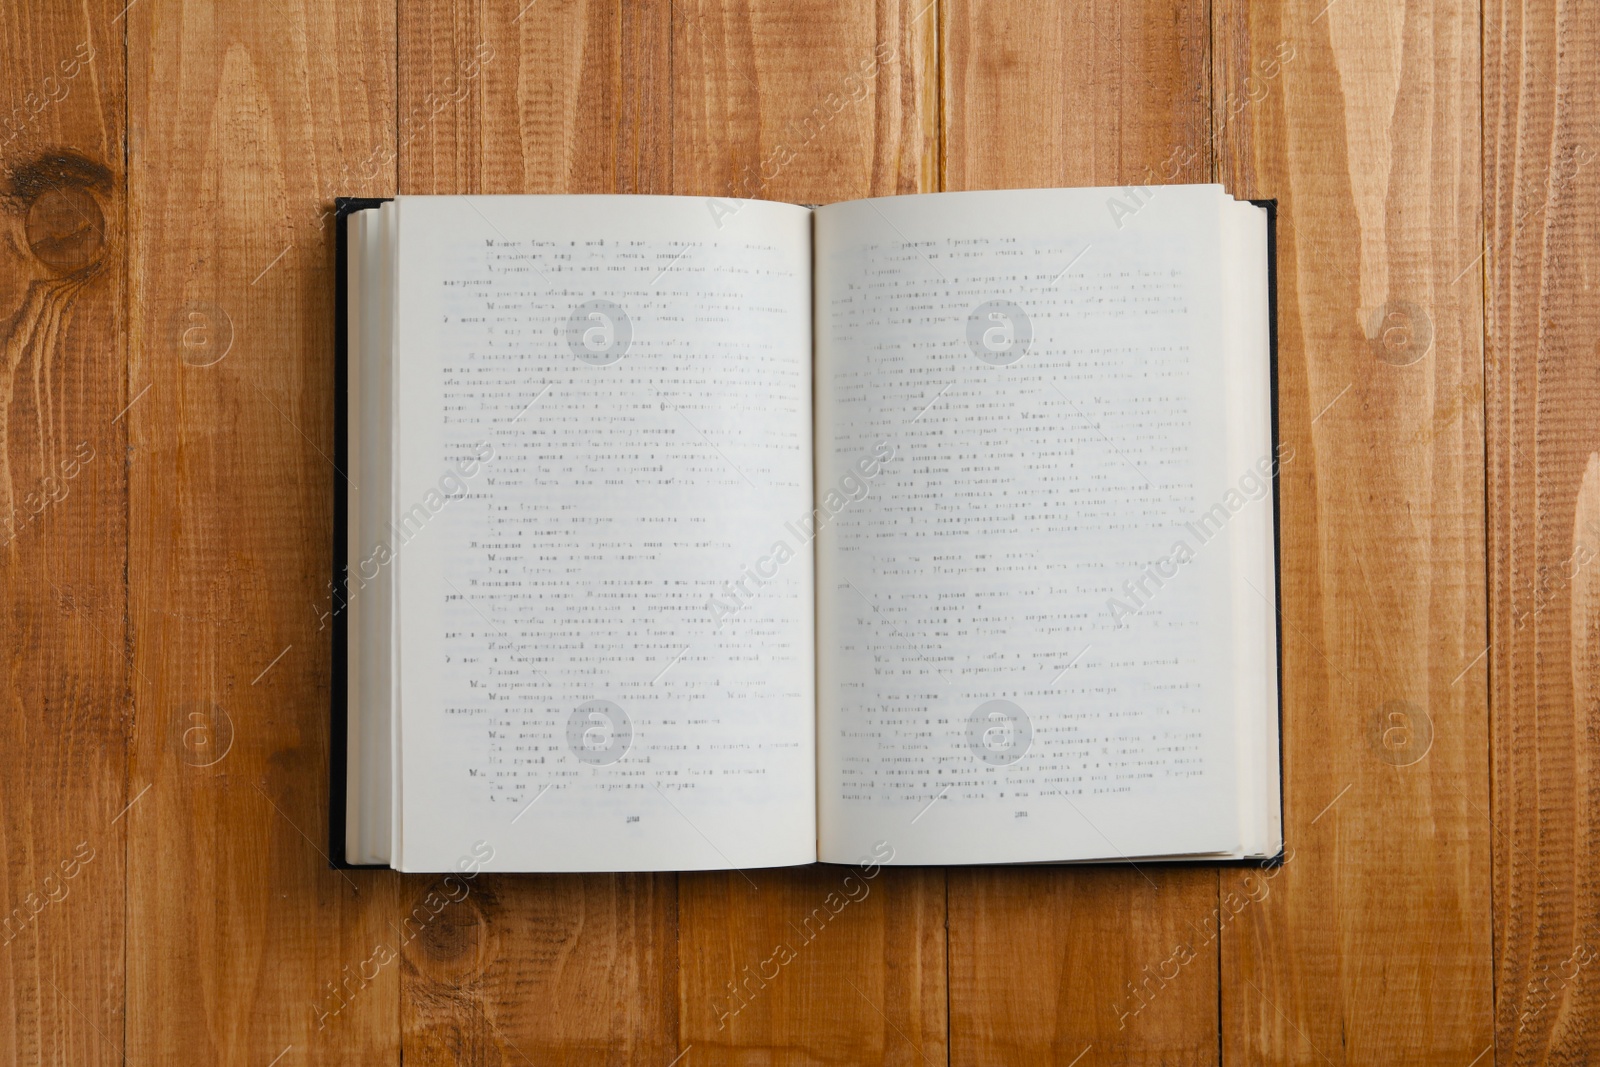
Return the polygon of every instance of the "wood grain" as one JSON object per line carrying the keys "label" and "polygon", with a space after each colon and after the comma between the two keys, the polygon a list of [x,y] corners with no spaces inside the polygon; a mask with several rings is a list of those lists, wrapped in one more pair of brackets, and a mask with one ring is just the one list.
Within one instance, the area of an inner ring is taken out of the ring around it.
{"label": "wood grain", "polygon": [[829,866],[787,871],[751,871],[747,875],[687,874],[680,877],[680,1016],[684,1045],[701,1064],[934,1064],[946,1062],[945,884],[940,871]]}
{"label": "wood grain", "polygon": [[762,198],[800,203],[826,203],[844,199],[932,191],[937,188],[937,69],[938,7],[927,0],[855,5],[836,0],[746,4],[723,0],[686,1],[673,8],[674,192],[683,195]]}
{"label": "wood grain", "polygon": [[[1055,868],[1046,870],[950,871],[950,961],[952,996],[952,1063],[1060,1064],[1079,1063],[1215,1063],[1217,1054],[1217,947],[1204,933],[1215,928],[1218,876],[1214,870],[1176,872],[1155,867],[1136,872]],[[1237,882],[1237,871],[1222,876]]]}
{"label": "wood grain", "polygon": [[1209,7],[1198,0],[1141,0],[1125,4],[1073,0],[1057,5],[1030,4],[1022,0],[949,0],[943,57],[944,188],[975,189],[1206,181],[1211,176]]}
{"label": "wood grain", "polygon": [[[408,1],[400,7],[401,93],[400,190],[406,193],[651,193],[670,189],[670,4],[664,0],[632,3],[598,0],[440,4]],[[678,1055],[675,875],[557,877],[480,877],[473,897],[405,958],[402,1018],[406,1062],[432,1064],[669,1062]],[[431,880],[407,878],[407,893],[423,896]]]}
{"label": "wood grain", "polygon": [[[805,203],[934,190],[937,176],[937,8],[926,0],[859,5],[830,0],[749,4],[703,0],[675,5],[673,25],[673,193],[714,197],[751,197]],[[679,878],[680,1038],[696,1064],[932,1064],[946,1061],[945,896],[943,873],[937,870],[879,870],[870,880],[846,867],[819,867],[808,870],[685,874]]]}
{"label": "wood grain", "polygon": [[1223,933],[1221,998],[1224,1061],[1267,1064],[1492,1062],[1485,621],[1481,291],[1477,272],[1480,145],[1478,11],[1473,3],[1227,3],[1215,7],[1219,177],[1238,196],[1279,198],[1278,289],[1280,434],[1294,452],[1281,471],[1285,809],[1290,858],[1269,895]]}
{"label": "wood grain", "polygon": [[394,144],[394,8],[372,0],[213,7],[174,0],[144,0],[128,10],[129,98],[131,389],[140,398],[128,412],[135,739],[130,778],[151,790],[128,815],[128,1058],[137,1063],[336,1063],[396,1061],[398,967],[378,949],[394,939],[396,875],[329,870],[326,854],[329,648],[323,613],[328,597],[332,492],[341,475],[332,465],[332,228],[324,212],[337,192],[379,194],[393,189],[393,160],[359,177],[352,172]]}
{"label": "wood grain", "polygon": [[0,1063],[119,1063],[124,1010],[124,851],[128,707],[127,642],[125,424],[115,418],[125,403],[125,182],[123,167],[123,59],[112,5],[38,4],[0,33],[0,271],[0,630],[6,651],[0,662],[0,992]]}
{"label": "wood grain", "polygon": [[409,193],[663,193],[670,183],[670,3],[659,0],[623,4],[616,0],[498,0],[488,4],[405,2],[401,5],[400,174],[402,191]]}
{"label": "wood grain", "polygon": [[[7,640],[0,697],[0,1063],[473,1063],[1111,1063],[1588,1063],[1600,1048],[1600,558],[1600,312],[1591,293],[1600,198],[1600,15],[1590,5],[1484,0],[1477,0],[1132,0],[874,0],[533,0],[295,0],[273,5],[25,0],[0,31],[0,615]],[[1211,180],[1239,195],[1280,198],[1280,427],[1295,456],[1282,470],[1287,863],[1279,872],[1033,869],[884,871],[769,979],[763,965],[843,884],[848,868],[695,876],[479,877],[464,896],[439,880],[326,869],[327,564],[332,492],[331,197],[395,192],[665,192],[814,202],[940,189]],[[1170,979],[1173,948],[1241,896],[1249,903]]]}
{"label": "wood grain", "polygon": [[[579,877],[480,876],[467,897],[424,927],[405,951],[403,1017],[405,1063],[445,1064],[518,1063],[608,1064],[638,1062],[665,1065],[675,1057],[675,994],[674,898],[672,876],[590,875]],[[419,904],[430,890],[450,895],[439,880],[406,879]]]}
{"label": "wood grain", "polygon": [[[951,1060],[958,1064],[1103,1063],[1215,1063],[1218,1054],[1216,944],[1196,948],[1196,958],[1162,978],[1163,964],[1218,905],[1217,875],[1213,870],[1080,870],[1060,868],[951,870],[950,881]],[[951,0],[944,56],[945,183],[951,189],[1205,181],[1211,169],[1208,12],[1203,3],[1153,2],[1119,5],[1080,0],[1051,9],[1019,0]]]}
{"label": "wood grain", "polygon": [[1600,776],[1600,527],[1600,314],[1591,295],[1597,256],[1591,240],[1600,219],[1600,112],[1594,105],[1600,85],[1592,65],[1578,60],[1600,45],[1600,20],[1594,10],[1548,3],[1509,4],[1496,0],[1484,11],[1484,254],[1479,267],[1486,282],[1486,372],[1489,439],[1489,539],[1494,801],[1495,1029],[1498,1063],[1576,1064],[1591,1061],[1600,1047],[1600,989],[1593,966],[1600,957]]}

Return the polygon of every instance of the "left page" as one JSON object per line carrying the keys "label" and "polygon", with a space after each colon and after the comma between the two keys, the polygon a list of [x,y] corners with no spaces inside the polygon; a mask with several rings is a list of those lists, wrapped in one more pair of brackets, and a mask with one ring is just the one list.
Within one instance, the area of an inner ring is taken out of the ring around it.
{"label": "left page", "polygon": [[399,870],[452,870],[465,859],[499,871],[687,870],[804,864],[815,860],[813,578],[810,549],[785,548],[785,521],[809,512],[811,487],[810,212],[792,205],[649,196],[399,197],[397,211],[395,560],[398,594]]}

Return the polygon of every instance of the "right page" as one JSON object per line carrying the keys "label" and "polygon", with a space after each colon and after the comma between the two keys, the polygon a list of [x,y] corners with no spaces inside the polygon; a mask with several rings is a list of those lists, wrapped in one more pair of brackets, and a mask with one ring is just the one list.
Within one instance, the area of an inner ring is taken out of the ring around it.
{"label": "right page", "polygon": [[1259,855],[1277,852],[1276,630],[1271,479],[1280,460],[1271,437],[1265,212],[1210,186],[930,194],[841,203],[817,210],[815,241],[819,850],[823,861],[957,864]]}

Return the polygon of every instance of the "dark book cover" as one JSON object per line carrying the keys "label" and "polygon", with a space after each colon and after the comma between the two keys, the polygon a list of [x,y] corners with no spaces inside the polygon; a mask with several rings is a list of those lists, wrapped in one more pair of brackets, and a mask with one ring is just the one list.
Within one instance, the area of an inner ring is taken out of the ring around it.
{"label": "dark book cover", "polygon": [[[346,844],[348,729],[348,671],[347,614],[348,532],[349,528],[348,497],[341,482],[336,481],[333,502],[332,563],[330,589],[331,692],[330,707],[328,856],[334,869],[388,869],[387,865],[353,865],[345,860]],[[377,207],[392,198],[338,197],[335,202],[334,463],[340,471],[348,469],[349,331],[348,282],[349,253],[346,220],[352,213]]]}

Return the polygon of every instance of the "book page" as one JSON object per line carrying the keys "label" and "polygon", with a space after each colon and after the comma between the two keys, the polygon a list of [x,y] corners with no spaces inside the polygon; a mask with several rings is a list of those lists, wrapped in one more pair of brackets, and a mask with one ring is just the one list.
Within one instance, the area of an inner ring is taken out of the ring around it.
{"label": "book page", "polygon": [[807,513],[811,489],[809,212],[796,206],[664,197],[473,197],[399,199],[399,481],[396,498],[400,612],[401,870],[446,870],[487,844],[490,871],[738,869],[815,860],[813,574],[810,549],[782,548],[785,521]]}
{"label": "book page", "polygon": [[1221,306],[1221,189],[1200,187],[937,194],[835,204],[817,211],[819,795],[822,859],[851,863],[886,841],[901,863],[1031,862],[1233,852],[1241,847],[1233,659],[1232,560],[1224,527],[1240,506],[1259,506],[1269,487],[1256,465],[1230,470]]}

